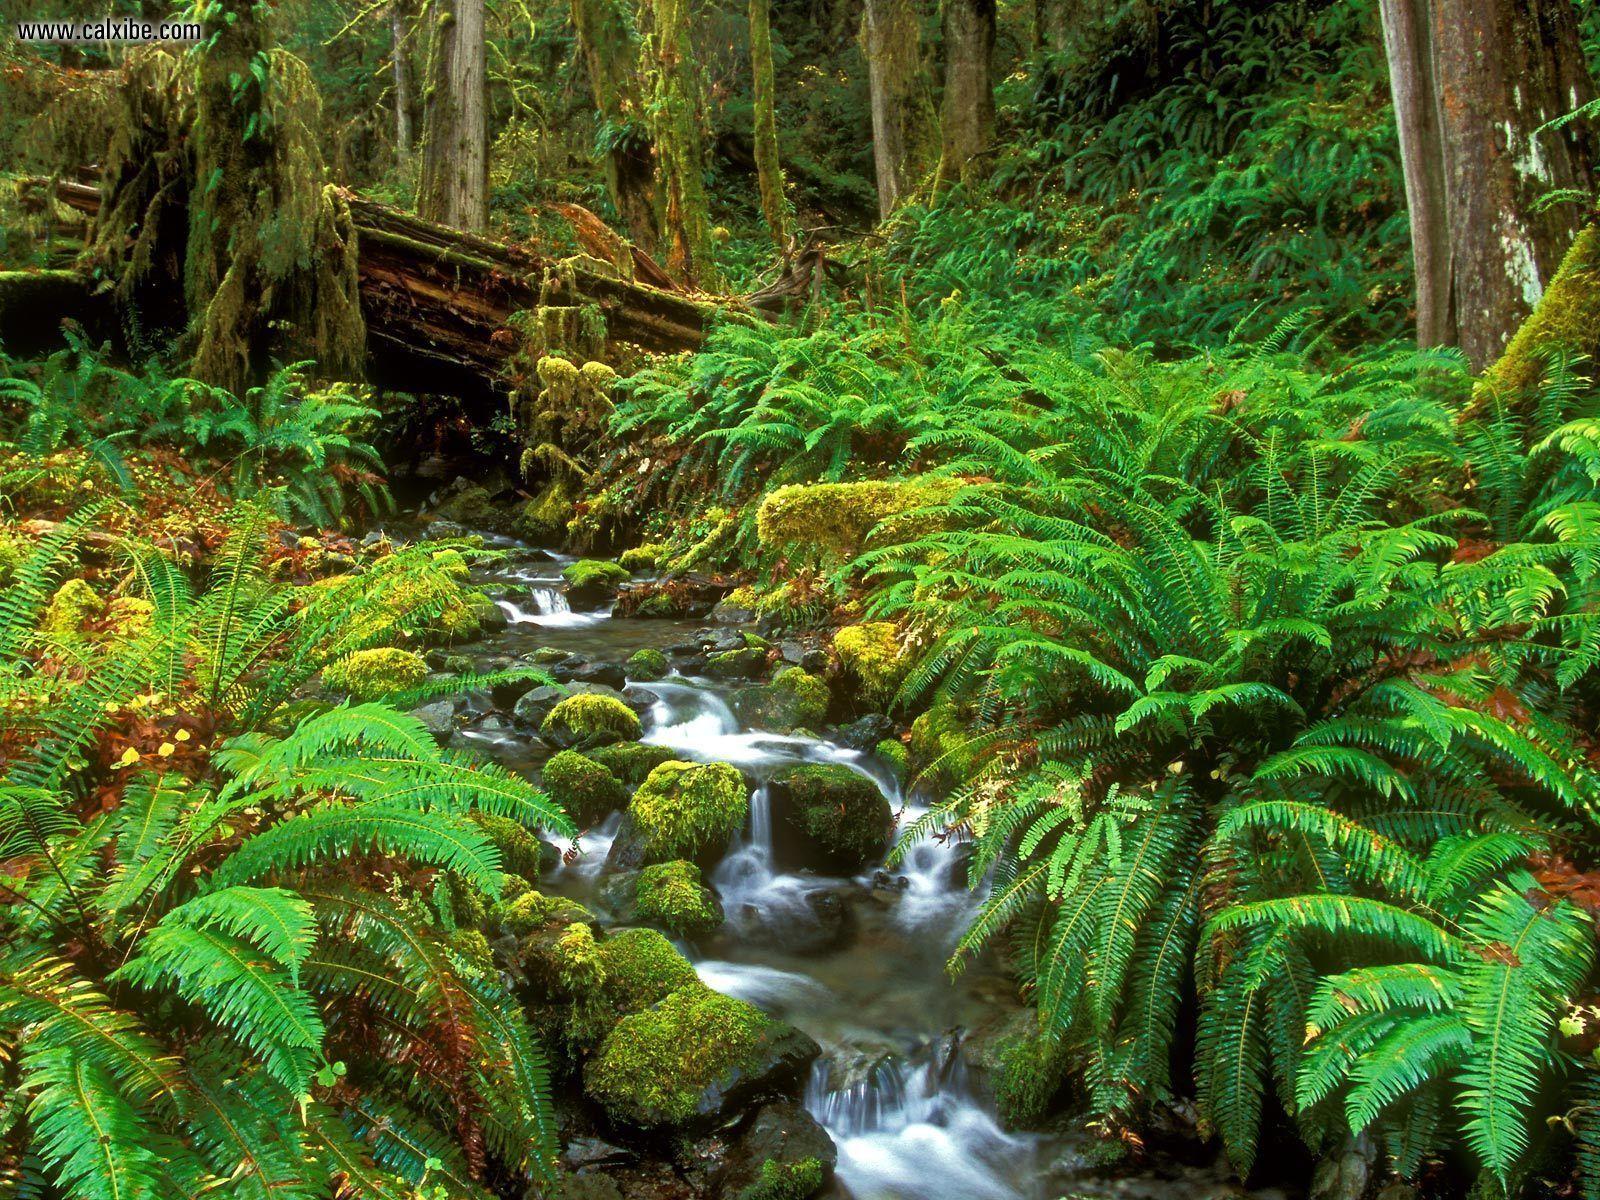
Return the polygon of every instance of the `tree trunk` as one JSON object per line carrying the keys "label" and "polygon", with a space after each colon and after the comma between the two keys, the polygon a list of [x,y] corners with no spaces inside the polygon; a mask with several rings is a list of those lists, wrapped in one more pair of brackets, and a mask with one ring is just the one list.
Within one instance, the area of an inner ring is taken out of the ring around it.
{"label": "tree trunk", "polygon": [[390,13],[392,44],[396,153],[397,163],[404,171],[409,165],[414,142],[411,75],[409,52],[410,17],[403,0],[395,0]]}
{"label": "tree trunk", "polygon": [[654,156],[639,85],[642,64],[639,41],[625,0],[570,0],[573,23],[583,52],[597,111],[608,132],[605,162],[608,189],[622,227],[634,243],[654,253],[659,237]]}
{"label": "tree trunk", "polygon": [[463,229],[482,230],[488,225],[488,167],[485,18],[484,0],[435,0],[427,89],[424,101],[424,133],[418,199],[419,212],[426,218]]}
{"label": "tree trunk", "polygon": [[689,0],[649,0],[653,25],[647,42],[652,94],[650,107],[657,168],[661,233],[667,268],[683,282],[712,288],[717,282],[704,177],[705,157],[698,89],[699,75],[690,40]]}
{"label": "tree trunk", "polygon": [[780,255],[787,258],[789,251],[788,209],[780,161],[774,99],[774,80],[768,0],[750,0],[749,13],[754,117],[753,142],[762,212]]}
{"label": "tree trunk", "polygon": [[983,176],[983,158],[990,150],[994,136],[993,61],[996,26],[996,0],[945,0],[944,31],[946,62],[941,114],[941,151],[935,186],[938,191],[959,182],[970,184]]}
{"label": "tree trunk", "polygon": [[887,217],[916,189],[932,165],[933,111],[922,63],[919,19],[912,0],[866,0],[862,17],[861,46],[867,60],[875,162],[880,216]]}
{"label": "tree trunk", "polygon": [[[1593,186],[1591,146],[1586,121],[1540,132],[1541,126],[1593,99],[1594,89],[1582,54],[1572,0],[1432,0],[1430,34],[1434,83],[1438,90],[1442,166],[1457,341],[1476,371],[1493,361],[1540,299],[1582,221]],[[1571,189],[1582,195],[1581,203],[1539,204],[1546,195]]]}
{"label": "tree trunk", "polygon": [[1425,10],[1428,0],[1379,0],[1404,177],[1416,284],[1417,343],[1424,347],[1455,344],[1456,334],[1451,277],[1450,229],[1447,218],[1443,152],[1437,90],[1434,78],[1430,26]]}

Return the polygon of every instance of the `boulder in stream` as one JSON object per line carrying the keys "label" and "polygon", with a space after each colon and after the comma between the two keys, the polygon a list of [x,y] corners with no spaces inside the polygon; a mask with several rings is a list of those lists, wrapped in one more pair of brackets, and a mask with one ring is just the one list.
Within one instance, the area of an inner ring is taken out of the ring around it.
{"label": "boulder in stream", "polygon": [[802,763],[781,768],[768,781],[775,812],[781,816],[775,831],[775,853],[780,865],[795,869],[810,867],[829,874],[854,874],[880,859],[887,848],[893,825],[892,809],[873,781],[842,765],[825,763]]}
{"label": "boulder in stream", "polygon": [[838,1153],[828,1133],[806,1110],[789,1101],[765,1104],[753,1114],[730,1148],[715,1194],[721,1200],[803,1200],[820,1192],[832,1178]]}
{"label": "boulder in stream", "polygon": [[825,720],[832,699],[830,691],[823,680],[799,667],[790,667],[778,672],[771,683],[742,688],[732,697],[731,708],[741,721],[753,727],[787,734],[798,728],[816,728]]}
{"label": "boulder in stream", "polygon": [[736,832],[744,826],[749,806],[749,789],[740,770],[727,763],[695,763],[671,759],[654,767],[633,795],[624,822],[613,843],[607,864],[615,869],[629,869],[644,863],[688,859],[708,869],[720,859]]}
{"label": "boulder in stream", "polygon": [[516,699],[513,709],[513,718],[521,724],[537,727],[541,725],[548,714],[557,704],[571,695],[572,691],[566,687],[557,685],[533,686]]}

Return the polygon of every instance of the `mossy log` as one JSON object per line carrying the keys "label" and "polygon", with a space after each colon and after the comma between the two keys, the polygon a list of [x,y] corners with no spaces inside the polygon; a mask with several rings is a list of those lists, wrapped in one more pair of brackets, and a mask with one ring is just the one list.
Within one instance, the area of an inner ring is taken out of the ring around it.
{"label": "mossy log", "polygon": [[[489,388],[501,380],[508,359],[522,348],[526,336],[511,319],[515,314],[556,304],[592,310],[603,320],[608,351],[622,344],[652,351],[674,352],[699,348],[714,316],[742,309],[736,301],[703,300],[622,277],[610,264],[581,258],[558,259],[535,248],[503,242],[440,225],[344,191],[357,238],[359,289],[374,374],[416,391],[440,389],[472,379]],[[90,215],[98,209],[101,193],[93,186],[63,179],[56,184],[58,199]]]}

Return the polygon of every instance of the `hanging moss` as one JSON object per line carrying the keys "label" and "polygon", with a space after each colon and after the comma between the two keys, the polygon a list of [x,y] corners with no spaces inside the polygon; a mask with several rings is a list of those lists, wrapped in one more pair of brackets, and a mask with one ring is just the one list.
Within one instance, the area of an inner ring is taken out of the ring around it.
{"label": "hanging moss", "polygon": [[686,283],[712,289],[717,280],[708,202],[704,186],[705,150],[698,83],[699,77],[690,36],[690,7],[686,0],[651,0],[649,7],[655,22],[647,42],[647,101],[656,156],[661,228],[667,268]]}

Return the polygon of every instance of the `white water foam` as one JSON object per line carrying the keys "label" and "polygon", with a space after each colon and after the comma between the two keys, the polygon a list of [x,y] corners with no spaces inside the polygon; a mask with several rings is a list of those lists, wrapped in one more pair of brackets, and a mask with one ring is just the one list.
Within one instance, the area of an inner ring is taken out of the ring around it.
{"label": "white water foam", "polygon": [[610,619],[609,611],[573,612],[564,592],[553,587],[536,587],[530,590],[529,598],[533,606],[532,612],[509,600],[500,600],[496,602],[511,624],[532,624],[547,627],[575,627],[591,625]]}

